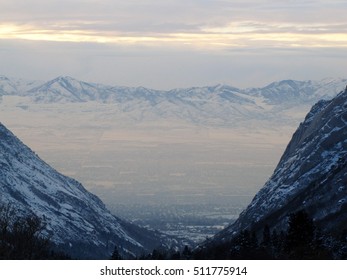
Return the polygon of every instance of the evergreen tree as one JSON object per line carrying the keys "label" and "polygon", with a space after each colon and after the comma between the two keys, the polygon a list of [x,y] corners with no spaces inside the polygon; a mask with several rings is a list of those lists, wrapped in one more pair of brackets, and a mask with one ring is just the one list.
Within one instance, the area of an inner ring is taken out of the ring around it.
{"label": "evergreen tree", "polygon": [[288,228],[285,245],[285,249],[289,259],[305,259],[312,258],[314,254],[314,249],[315,227],[313,221],[304,210],[294,213],[290,214],[288,222]]}
{"label": "evergreen tree", "polygon": [[274,246],[272,241],[270,229],[268,225],[266,224],[263,230],[262,236],[262,240],[259,246],[258,258],[261,259],[273,259],[274,257]]}
{"label": "evergreen tree", "polygon": [[165,253],[158,249],[154,249],[152,252],[151,257],[152,260],[164,260],[165,258]]}
{"label": "evergreen tree", "polygon": [[53,252],[53,246],[48,238],[42,234],[45,227],[41,219],[34,215],[23,217],[18,216],[15,210],[10,205],[2,204],[0,201],[0,259],[22,260],[41,259],[70,259],[66,254]]}
{"label": "evergreen tree", "polygon": [[190,248],[188,247],[190,246],[185,245],[185,246],[182,252],[182,258],[185,259],[191,259],[192,255],[192,252]]}
{"label": "evergreen tree", "polygon": [[118,247],[116,244],[113,252],[111,256],[111,260],[122,260],[122,257],[120,253],[119,252]]}
{"label": "evergreen tree", "polygon": [[269,247],[271,244],[271,234],[270,229],[268,224],[266,224],[263,230],[262,238],[262,242],[261,245],[265,247]]}

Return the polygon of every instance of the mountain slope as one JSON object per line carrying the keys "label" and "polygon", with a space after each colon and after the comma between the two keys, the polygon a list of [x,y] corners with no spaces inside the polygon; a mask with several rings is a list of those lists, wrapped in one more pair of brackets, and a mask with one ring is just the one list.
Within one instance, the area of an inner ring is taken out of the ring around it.
{"label": "mountain slope", "polygon": [[112,252],[116,244],[127,258],[140,253],[148,252],[157,246],[168,245],[172,240],[156,232],[143,229],[119,219],[111,214],[99,198],[84,189],[80,183],[57,172],[43,161],[0,123],[0,201],[12,205],[22,215],[35,214],[46,224],[45,235],[49,237],[54,244],[70,253],[73,257],[82,258],[107,258]]}
{"label": "mountain slope", "polygon": [[68,76],[59,76],[59,77],[33,88],[29,89],[27,93],[35,102],[42,103],[59,103],[82,102],[95,101],[103,103],[120,103],[130,101],[134,99],[140,99],[151,100],[160,98],[162,92],[144,88],[142,87],[135,88],[127,87],[116,87],[80,81]]}
{"label": "mountain slope", "polygon": [[17,89],[15,84],[8,78],[4,76],[0,76],[0,96],[5,95],[14,95],[18,93],[18,89]]}
{"label": "mountain slope", "polygon": [[286,226],[288,214],[300,210],[305,210],[324,231],[337,233],[343,230],[347,222],[347,90],[346,86],[346,90],[330,101],[319,101],[310,111],[293,136],[272,176],[254,198],[250,205],[240,215],[236,222],[221,232],[215,237],[215,241],[225,240],[246,229],[260,232],[267,223],[271,228],[282,229]]}
{"label": "mountain slope", "polygon": [[265,102],[270,105],[278,105],[291,106],[302,103],[307,103],[312,104],[322,99],[329,99],[333,97],[340,91],[343,86],[347,81],[346,79],[337,79],[328,78],[318,81],[312,81],[310,80],[306,81],[284,80],[272,83],[262,88],[257,88],[245,90],[248,94],[264,98]]}

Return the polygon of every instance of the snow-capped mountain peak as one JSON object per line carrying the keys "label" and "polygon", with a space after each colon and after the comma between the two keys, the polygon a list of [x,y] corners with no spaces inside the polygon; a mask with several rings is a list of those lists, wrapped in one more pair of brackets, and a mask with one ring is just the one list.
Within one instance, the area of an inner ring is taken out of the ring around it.
{"label": "snow-capped mountain peak", "polygon": [[8,78],[4,76],[0,76],[0,98],[4,95],[13,95],[18,93],[18,90],[15,84]]}

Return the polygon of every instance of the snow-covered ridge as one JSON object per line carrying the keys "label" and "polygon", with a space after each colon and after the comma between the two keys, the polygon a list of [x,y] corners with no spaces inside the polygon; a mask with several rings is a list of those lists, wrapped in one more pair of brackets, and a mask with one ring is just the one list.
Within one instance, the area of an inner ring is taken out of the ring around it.
{"label": "snow-covered ridge", "polygon": [[172,242],[168,238],[153,231],[144,230],[119,219],[111,214],[99,198],[89,192],[77,181],[59,173],[39,158],[31,149],[26,146],[0,123],[0,203],[10,203],[21,215],[34,214],[41,218],[46,225],[45,234],[59,247],[76,257],[85,258],[107,258],[112,252],[116,244],[125,254],[139,254],[143,252],[148,252],[165,241]]}
{"label": "snow-covered ridge", "polygon": [[228,238],[241,230],[246,229],[262,230],[263,225],[267,224],[272,228],[282,228],[286,223],[286,218],[289,213],[304,209],[312,216],[317,223],[323,225],[323,229],[332,231],[343,230],[342,225],[346,223],[347,219],[345,212],[347,205],[347,107],[347,88],[330,101],[319,101],[310,111],[293,136],[272,176],[254,198],[250,205],[241,214],[236,222],[216,236],[217,240]]}
{"label": "snow-covered ridge", "polygon": [[323,97],[330,97],[340,91],[343,84],[346,83],[347,79],[325,79],[318,81],[303,81],[285,80],[272,83],[262,88],[239,89],[228,85],[221,84],[214,86],[198,87],[175,89],[167,91],[154,90],[142,87],[127,87],[111,86],[80,81],[68,76],[60,76],[52,80],[39,84],[36,82],[27,82],[17,79],[10,79],[4,76],[0,76],[0,95],[29,95],[37,102],[76,102],[97,101],[106,103],[128,101],[135,98],[145,99],[156,104],[164,99],[168,100],[176,99],[181,101],[229,101],[237,103],[254,103],[253,96],[262,97],[267,104],[272,104],[287,101],[297,102],[305,100],[315,99],[319,100]]}
{"label": "snow-covered ridge", "polygon": [[24,96],[30,99],[32,103],[47,104],[54,104],[96,102],[100,104],[110,104],[119,112],[137,121],[143,121],[155,119],[178,119],[197,124],[212,125],[234,126],[244,121],[252,120],[285,120],[288,116],[295,114],[289,110],[297,110],[298,106],[311,106],[320,99],[328,99],[333,97],[344,88],[347,79],[325,79],[318,81],[302,81],[286,80],[272,83],[266,87],[260,88],[239,89],[228,85],[222,85],[186,88],[163,91],[139,87],[122,87],[83,82],[70,77],[62,76],[43,83],[27,82],[2,76],[0,80],[0,96],[11,95]]}

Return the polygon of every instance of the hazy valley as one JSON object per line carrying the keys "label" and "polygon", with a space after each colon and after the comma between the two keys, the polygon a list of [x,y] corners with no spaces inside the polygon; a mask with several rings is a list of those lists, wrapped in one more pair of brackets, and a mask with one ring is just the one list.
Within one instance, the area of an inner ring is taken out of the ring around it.
{"label": "hazy valley", "polygon": [[170,233],[187,236],[195,242],[213,234],[230,223],[248,204],[254,195],[271,175],[291,136],[313,103],[322,98],[331,97],[343,89],[344,79],[300,82],[290,81],[278,82],[263,88],[242,90],[223,85],[212,87],[173,90],[169,92],[158,92],[142,88],[119,88],[83,83],[67,77],[44,83],[28,83],[2,79],[0,111],[0,120],[46,161],[62,173],[78,180],[90,191],[100,197],[113,213],[144,226],[149,226]]}

